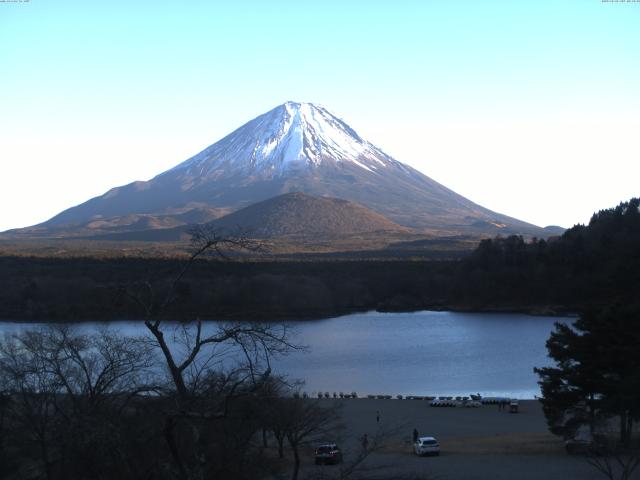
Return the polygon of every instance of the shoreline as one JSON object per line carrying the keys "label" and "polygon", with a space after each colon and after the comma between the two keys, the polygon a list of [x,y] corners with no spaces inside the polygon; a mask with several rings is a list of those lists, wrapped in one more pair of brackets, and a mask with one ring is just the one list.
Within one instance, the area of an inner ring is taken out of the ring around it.
{"label": "shoreline", "polygon": [[[461,408],[473,408],[464,406],[461,401],[456,400],[457,396],[469,398],[469,394],[465,395],[440,395],[436,396],[428,395],[399,395],[403,398],[398,398],[398,395],[381,394],[360,394],[356,397],[347,396],[341,397],[325,396],[321,397],[309,395],[303,398],[310,400],[331,401],[360,401],[365,400],[369,401],[417,403],[416,404],[422,403],[426,406],[437,409],[442,408],[452,409]],[[532,402],[536,403],[540,401],[540,397],[534,395],[534,398],[496,395],[481,395],[482,400],[495,399],[513,400],[519,402],[525,402],[528,404]],[[452,402],[461,402],[457,405],[443,406],[432,407],[430,404],[432,400],[440,399],[442,397],[447,398],[452,397]],[[495,402],[484,402],[481,400],[482,407],[494,407],[498,404]]]}
{"label": "shoreline", "polygon": [[[360,308],[333,310],[329,310],[321,312],[286,312],[276,313],[270,312],[266,315],[259,315],[255,312],[227,312],[221,313],[214,318],[202,318],[202,322],[242,321],[275,323],[280,322],[326,320],[359,314],[376,313],[408,313],[431,312],[445,312],[479,314],[518,314],[536,317],[575,318],[579,317],[578,309],[559,306],[498,307],[494,306],[481,308],[456,305],[432,305],[416,308]],[[49,324],[81,324],[94,322],[109,323],[136,321],[144,321],[144,317],[133,316],[129,318],[111,318],[79,319],[75,318],[67,319],[51,318],[34,319],[30,317],[21,318],[15,317],[10,319],[0,318],[0,323]],[[161,318],[164,322],[192,323],[197,318],[184,320]]]}

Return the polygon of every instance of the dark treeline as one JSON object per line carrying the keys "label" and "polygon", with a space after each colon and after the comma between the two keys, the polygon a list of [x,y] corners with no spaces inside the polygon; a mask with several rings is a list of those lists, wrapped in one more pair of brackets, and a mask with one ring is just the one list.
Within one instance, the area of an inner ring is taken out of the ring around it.
{"label": "dark treeline", "polygon": [[[575,311],[632,298],[640,283],[640,226],[639,199],[633,199],[616,207],[596,213],[587,226],[577,225],[556,239],[526,241],[521,237],[515,236],[485,240],[465,259],[454,261],[368,260],[338,261],[245,261],[198,260],[176,288],[177,298],[163,314],[174,319],[213,318],[310,318],[371,309],[388,310],[411,310],[427,308],[550,312]],[[167,289],[183,263],[178,259],[105,259],[79,258],[75,259],[0,257],[0,318],[20,320],[66,320],[141,318],[143,314],[136,304],[121,294],[124,286],[148,281],[155,290]]]}
{"label": "dark treeline", "polygon": [[[318,262],[263,262],[198,260],[177,286],[177,298],[162,314],[167,318],[190,320],[196,318],[223,318],[270,319],[299,317],[308,318],[376,308],[418,308],[443,302],[448,292],[453,265],[446,262],[423,263],[410,261],[386,262],[362,261]],[[0,318],[20,320],[65,320],[142,318],[143,313],[137,304],[121,294],[122,287],[148,281],[158,291],[165,291],[183,264],[182,260],[150,259],[70,259],[6,257],[0,259]]]}
{"label": "dark treeline", "polygon": [[537,240],[526,242],[520,237],[500,238],[482,241],[477,249],[461,263],[459,271],[466,273],[455,282],[452,298],[464,305],[480,307],[554,306],[559,306],[578,311],[633,300],[640,285],[640,199],[635,198],[612,209],[603,210],[593,215],[587,226],[578,225],[568,230],[560,237],[549,241]]}

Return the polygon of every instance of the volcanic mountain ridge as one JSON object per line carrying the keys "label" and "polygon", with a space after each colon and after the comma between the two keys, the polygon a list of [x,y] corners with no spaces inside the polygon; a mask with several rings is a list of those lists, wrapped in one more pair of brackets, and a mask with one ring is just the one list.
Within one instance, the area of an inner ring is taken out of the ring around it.
{"label": "volcanic mountain ridge", "polygon": [[[499,234],[519,234],[543,237],[549,236],[548,230],[492,211],[478,205],[438,183],[409,166],[394,159],[361,137],[348,125],[322,107],[309,103],[287,102],[252,120],[191,158],[147,181],[140,181],[111,189],[106,193],[62,212],[40,225],[11,233],[20,236],[56,236],[63,237],[86,236],[89,231],[95,234],[162,229],[191,224],[194,217],[207,221],[250,205],[285,193],[298,192],[318,197],[333,197],[355,202],[385,217],[396,224],[431,235],[469,235],[481,237]],[[311,225],[312,221],[302,222],[297,218],[300,225]]]}

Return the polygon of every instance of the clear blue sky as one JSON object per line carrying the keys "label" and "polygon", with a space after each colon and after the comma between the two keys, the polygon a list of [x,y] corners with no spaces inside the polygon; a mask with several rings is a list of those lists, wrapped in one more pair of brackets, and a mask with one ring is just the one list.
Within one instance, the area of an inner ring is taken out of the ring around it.
{"label": "clear blue sky", "polygon": [[63,209],[105,192],[111,187],[151,177],[189,157],[252,118],[288,100],[319,102],[387,153],[484,206],[541,225],[587,222],[592,212],[640,194],[640,3],[615,3],[598,0],[466,1],[292,1],[180,2],[111,0],[103,2],[35,0],[0,4],[0,230],[42,222]]}

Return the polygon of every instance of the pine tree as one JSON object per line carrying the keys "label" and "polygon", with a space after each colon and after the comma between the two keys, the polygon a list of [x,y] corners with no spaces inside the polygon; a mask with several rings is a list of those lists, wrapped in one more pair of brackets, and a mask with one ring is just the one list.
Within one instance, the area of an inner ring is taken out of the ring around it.
{"label": "pine tree", "polygon": [[593,433],[598,420],[617,416],[620,421],[620,440],[622,444],[629,444],[633,421],[640,419],[640,309],[633,306],[619,306],[584,313],[572,326],[557,323],[554,331],[547,342],[548,355],[557,363],[555,367],[536,368],[543,396],[541,400],[550,430],[556,435],[572,436],[581,425],[588,425]]}

